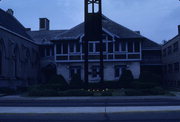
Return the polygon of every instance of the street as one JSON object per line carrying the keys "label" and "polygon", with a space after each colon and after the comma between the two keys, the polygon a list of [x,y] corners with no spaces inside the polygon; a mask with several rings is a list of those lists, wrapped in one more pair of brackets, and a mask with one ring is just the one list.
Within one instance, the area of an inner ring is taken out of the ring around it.
{"label": "street", "polygon": [[125,113],[107,114],[51,114],[53,115],[49,114],[41,115],[43,114],[37,115],[30,114],[28,115],[0,115],[0,122],[86,122],[84,121],[89,122],[180,122],[180,112],[154,112],[144,113],[140,113],[136,112],[138,113]]}
{"label": "street", "polygon": [[52,99],[46,100],[38,100],[40,99],[32,100],[8,100],[0,99],[0,106],[3,107],[7,106],[10,107],[84,107],[84,106],[86,107],[91,106],[89,107],[100,106],[175,106],[180,105],[180,99],[108,99],[94,99],[88,98],[86,99],[75,99],[51,100]]}

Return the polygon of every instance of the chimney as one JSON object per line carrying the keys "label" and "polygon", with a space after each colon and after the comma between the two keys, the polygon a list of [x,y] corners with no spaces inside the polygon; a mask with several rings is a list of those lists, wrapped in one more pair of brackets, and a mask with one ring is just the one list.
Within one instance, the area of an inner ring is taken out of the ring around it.
{"label": "chimney", "polygon": [[31,31],[31,28],[25,28],[26,31]]}
{"label": "chimney", "polygon": [[180,36],[180,25],[178,25],[178,33]]}
{"label": "chimney", "polygon": [[141,34],[140,31],[134,31],[138,34]]}
{"label": "chimney", "polygon": [[49,20],[46,18],[40,18],[39,21],[40,19],[39,24],[39,30],[49,30]]}
{"label": "chimney", "polygon": [[14,11],[12,9],[8,9],[6,12],[11,15],[13,16],[14,15]]}

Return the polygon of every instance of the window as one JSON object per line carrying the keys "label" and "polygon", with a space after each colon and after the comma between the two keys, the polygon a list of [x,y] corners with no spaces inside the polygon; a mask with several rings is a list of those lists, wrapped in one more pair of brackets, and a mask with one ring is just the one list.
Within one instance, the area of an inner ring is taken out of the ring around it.
{"label": "window", "polygon": [[173,45],[173,51],[176,52],[179,50],[179,43],[177,42],[176,41]]}
{"label": "window", "polygon": [[168,49],[168,54],[170,55],[172,52],[172,46],[169,46]]}
{"label": "window", "polygon": [[117,41],[115,43],[115,51],[119,52],[120,51],[119,47],[120,49],[120,43],[121,42]]}
{"label": "window", "polygon": [[121,74],[123,71],[124,70],[126,69],[126,65],[121,65],[119,66],[115,66],[115,78],[120,78]]}
{"label": "window", "polygon": [[46,50],[46,56],[50,56],[51,55],[50,52],[51,51],[50,47],[47,47]]}
{"label": "window", "polygon": [[133,42],[130,42],[129,40],[128,45],[128,52],[133,52]]}
{"label": "window", "polygon": [[168,73],[167,72],[168,68],[167,70],[167,65],[164,65],[164,73]]}
{"label": "window", "polygon": [[118,78],[120,77],[120,68],[119,67],[115,67],[115,77]]}
{"label": "window", "polygon": [[121,49],[123,52],[126,51],[126,43],[127,42],[123,41],[121,43]]}
{"label": "window", "polygon": [[106,44],[106,43],[103,43],[103,51],[106,52],[106,47],[107,49]]}
{"label": "window", "polygon": [[134,44],[135,48],[135,52],[140,52],[140,43],[139,42],[135,42]]}
{"label": "window", "polygon": [[172,73],[173,69],[173,65],[171,64],[169,64],[168,67],[168,72],[171,73]]}
{"label": "window", "polygon": [[57,54],[61,54],[62,52],[61,53],[62,46],[61,48],[62,44],[60,43],[58,44],[56,44],[56,52]]}
{"label": "window", "polygon": [[108,51],[109,53],[113,53],[113,42],[109,42],[108,45]]}
{"label": "window", "polygon": [[164,57],[168,54],[166,54],[166,49],[163,49],[163,55]]}
{"label": "window", "polygon": [[89,43],[89,52],[94,52],[93,49],[94,51],[93,47],[94,49],[93,44],[94,43]]}
{"label": "window", "polygon": [[95,45],[96,47],[96,52],[100,52],[100,43],[96,43]]}
{"label": "window", "polygon": [[70,78],[72,79],[74,75],[78,75],[79,78],[81,78],[81,67],[79,66],[74,66],[70,67]]}
{"label": "window", "polygon": [[69,44],[70,52],[74,52],[74,42],[70,42]]}
{"label": "window", "polygon": [[180,67],[179,62],[175,63],[174,64],[174,72],[179,72],[180,71]]}
{"label": "window", "polygon": [[92,69],[92,76],[93,78],[97,78],[99,75],[99,70],[100,72],[99,66],[93,66]]}
{"label": "window", "polygon": [[63,54],[68,54],[68,44],[69,43],[65,42],[63,44]]}
{"label": "window", "polygon": [[80,43],[78,42],[76,42],[76,52],[80,52]]}

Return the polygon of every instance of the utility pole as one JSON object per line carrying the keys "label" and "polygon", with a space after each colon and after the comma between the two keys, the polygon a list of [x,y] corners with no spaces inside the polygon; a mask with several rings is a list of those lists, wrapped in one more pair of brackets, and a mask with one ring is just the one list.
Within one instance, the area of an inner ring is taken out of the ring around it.
{"label": "utility pole", "polygon": [[85,0],[85,29],[84,27],[85,31],[84,46],[85,57],[84,58],[84,78],[85,81],[88,85],[89,79],[89,73],[90,75],[89,68],[89,44],[88,46],[89,41],[99,41],[100,49],[100,57],[99,55],[100,61],[100,72],[97,74],[99,74],[101,78],[101,82],[105,81],[104,80],[104,72],[103,55],[103,49],[102,32],[102,4],[101,0]]}

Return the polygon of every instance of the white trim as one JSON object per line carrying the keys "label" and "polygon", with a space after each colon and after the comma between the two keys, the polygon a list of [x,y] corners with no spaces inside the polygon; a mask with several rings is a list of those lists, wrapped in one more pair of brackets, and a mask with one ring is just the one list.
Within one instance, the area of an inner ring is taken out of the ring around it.
{"label": "white trim", "polygon": [[102,29],[103,31],[108,34],[114,38],[115,37],[119,37],[115,35],[108,31],[107,29],[103,28]]}
{"label": "white trim", "polygon": [[2,29],[10,33],[15,35],[28,41],[34,44],[38,45],[38,44],[31,40],[23,36],[12,31],[8,29],[3,27],[4,26],[0,26],[0,29]]}
{"label": "white trim", "polygon": [[[139,62],[143,60],[139,59],[107,59],[109,60],[105,59],[104,62],[120,62],[118,61],[127,62],[135,62],[133,61]],[[61,60],[56,60],[56,63],[81,63],[85,61],[83,60],[65,60],[59,61]],[[89,60],[89,62],[99,62],[99,60]]]}

